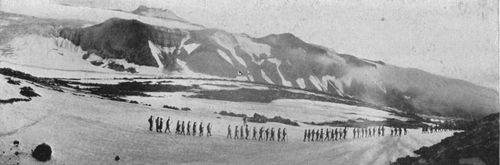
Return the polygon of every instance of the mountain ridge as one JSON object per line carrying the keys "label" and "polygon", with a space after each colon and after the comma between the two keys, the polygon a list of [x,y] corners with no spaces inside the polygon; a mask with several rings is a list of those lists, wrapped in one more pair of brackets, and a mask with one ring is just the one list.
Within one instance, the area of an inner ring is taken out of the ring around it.
{"label": "mountain ridge", "polygon": [[76,27],[72,26],[59,29],[59,33],[54,36],[68,40],[91,57],[86,60],[101,67],[105,66],[107,61],[122,60],[134,67],[145,67],[158,68],[158,72],[166,74],[173,72],[190,73],[279,85],[326,92],[336,95],[356,98],[371,103],[403,109],[407,112],[473,118],[482,116],[498,111],[498,93],[465,81],[452,79],[419,70],[398,67],[379,61],[361,59],[349,54],[338,53],[331,49],[318,45],[308,43],[290,33],[274,34],[256,38],[241,34],[235,34],[217,29],[188,29],[148,24],[136,19],[112,18],[96,25]]}

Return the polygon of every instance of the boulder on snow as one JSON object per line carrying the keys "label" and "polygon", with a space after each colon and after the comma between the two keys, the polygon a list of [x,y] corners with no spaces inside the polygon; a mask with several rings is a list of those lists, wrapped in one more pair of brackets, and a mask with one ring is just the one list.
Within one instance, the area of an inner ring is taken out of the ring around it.
{"label": "boulder on snow", "polygon": [[51,159],[52,150],[50,146],[45,143],[41,143],[43,144],[38,145],[32,153],[32,155],[36,160],[40,161],[45,162]]}

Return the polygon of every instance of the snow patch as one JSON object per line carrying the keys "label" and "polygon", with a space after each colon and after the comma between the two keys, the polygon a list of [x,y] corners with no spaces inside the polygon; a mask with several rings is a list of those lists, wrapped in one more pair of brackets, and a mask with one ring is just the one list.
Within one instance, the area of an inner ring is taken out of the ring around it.
{"label": "snow patch", "polygon": [[182,47],[186,50],[187,54],[191,54],[192,50],[193,51],[200,46],[200,44],[194,43],[186,45],[185,45]]}
{"label": "snow patch", "polygon": [[297,83],[301,89],[305,89],[306,87],[305,82],[303,78],[300,78],[296,79],[296,81]]}
{"label": "snow patch", "polygon": [[226,61],[232,65],[234,65],[230,57],[223,51],[219,49],[217,49],[218,54]]}
{"label": "snow patch", "polygon": [[286,80],[282,74],[279,68],[281,64],[281,61],[275,58],[272,58],[268,59],[270,62],[276,64],[277,68],[278,74],[280,77],[282,81],[282,85],[285,86],[291,87],[292,85],[292,83],[291,82]]}
{"label": "snow patch", "polygon": [[274,84],[272,81],[266,74],[263,70],[260,70],[262,75],[264,79],[265,80],[267,80],[265,81],[271,84]]}
{"label": "snow patch", "polygon": [[161,51],[154,43],[149,40],[148,41],[149,47],[153,56],[155,59],[159,68],[164,68],[164,66],[160,59]]}

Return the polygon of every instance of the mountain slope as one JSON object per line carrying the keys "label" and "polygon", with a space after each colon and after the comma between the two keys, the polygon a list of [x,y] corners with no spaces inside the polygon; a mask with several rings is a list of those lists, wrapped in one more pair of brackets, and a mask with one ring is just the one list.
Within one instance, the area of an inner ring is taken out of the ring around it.
{"label": "mountain slope", "polygon": [[[76,58],[82,58],[87,62],[99,67],[111,68],[120,71],[145,74],[153,72],[168,75],[175,72],[187,75],[209,76],[224,79],[234,79],[279,85],[326,92],[339,96],[356,98],[368,102],[397,108],[405,111],[436,115],[456,116],[471,118],[483,116],[499,111],[497,91],[472,84],[461,80],[451,79],[415,69],[401,68],[378,61],[373,61],[362,59],[346,54],[341,54],[324,47],[304,42],[292,34],[274,34],[259,38],[255,38],[242,34],[234,34],[218,29],[181,29],[177,26],[144,23],[142,19],[129,19],[113,18],[92,26],[67,26],[57,19],[52,21],[59,26],[46,25],[35,33],[50,31],[56,32],[44,37],[71,42],[72,46],[82,50],[75,53]],[[2,46],[11,46],[9,50],[27,49],[21,46],[12,49],[12,41]],[[138,11],[145,11],[150,9],[143,7]],[[51,51],[50,47],[39,51]],[[144,71],[138,68],[149,68]],[[14,56],[20,56],[15,51]]]}

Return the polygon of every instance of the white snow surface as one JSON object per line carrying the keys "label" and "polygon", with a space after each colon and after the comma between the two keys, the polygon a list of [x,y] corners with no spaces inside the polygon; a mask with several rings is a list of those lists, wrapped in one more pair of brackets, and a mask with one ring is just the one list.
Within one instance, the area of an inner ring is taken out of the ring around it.
{"label": "white snow surface", "polygon": [[[73,164],[77,162],[81,164],[116,164],[114,157],[119,155],[121,164],[330,164],[334,162],[340,164],[385,164],[398,158],[408,155],[413,155],[413,151],[423,146],[428,146],[436,143],[447,136],[451,136],[453,132],[449,132],[430,134],[420,134],[418,130],[409,130],[409,135],[398,137],[387,136],[357,139],[351,139],[349,135],[347,140],[336,142],[302,142],[304,129],[333,128],[327,127],[301,125],[297,127],[274,123],[259,124],[255,123],[249,123],[250,127],[265,127],[286,128],[289,136],[288,142],[262,142],[226,139],[225,137],[228,124],[233,126],[242,124],[241,118],[223,116],[213,113],[222,110],[237,110],[249,113],[267,105],[246,106],[252,104],[220,101],[206,106],[199,106],[204,104],[201,99],[183,103],[176,100],[163,99],[164,104],[177,104],[191,107],[193,111],[185,112],[100,99],[92,95],[77,96],[69,91],[62,93],[43,88],[34,87],[35,91],[43,96],[28,102],[0,105],[0,148],[5,149],[11,146],[13,140],[19,140],[22,147],[21,153],[18,159],[9,161],[17,161],[21,164],[40,164],[29,155],[31,149],[41,143],[48,143],[53,150],[52,159],[45,164]],[[147,118],[151,115],[155,116],[170,117],[175,127],[176,120],[201,122],[205,125],[210,122],[213,126],[213,137],[200,137],[171,135],[163,133],[148,132]],[[317,118],[323,112],[310,109],[306,115],[314,115],[306,118]],[[272,109],[292,102],[285,100],[271,103]],[[0,155],[0,162],[7,162],[8,155]],[[179,93],[169,93],[174,96]]]}
{"label": "white snow surface", "polygon": [[279,77],[280,75],[280,77],[282,81],[282,85],[285,86],[291,87],[292,85],[292,83],[291,82],[286,80],[282,74],[279,68],[281,64],[281,61],[279,59],[273,58],[269,58],[268,60],[273,63],[276,64],[277,68],[276,67]]}
{"label": "white snow surface", "polygon": [[303,78],[300,78],[296,79],[296,81],[297,83],[301,89],[305,89],[306,87],[305,82]]}
{"label": "white snow surface", "polygon": [[217,53],[226,61],[232,65],[234,65],[230,57],[223,51],[219,49],[217,49]]}

